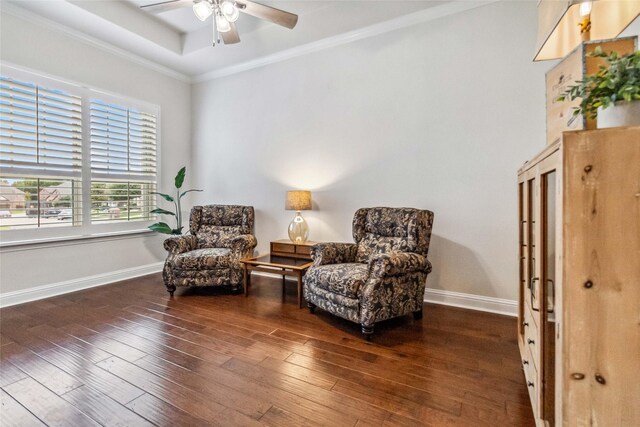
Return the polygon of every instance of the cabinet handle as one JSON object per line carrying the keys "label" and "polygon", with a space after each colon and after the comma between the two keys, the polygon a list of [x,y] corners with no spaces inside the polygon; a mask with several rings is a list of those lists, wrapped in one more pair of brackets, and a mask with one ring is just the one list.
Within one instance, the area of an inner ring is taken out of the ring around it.
{"label": "cabinet handle", "polygon": [[527,360],[523,359],[522,361],[523,365],[528,365],[529,363]]}
{"label": "cabinet handle", "polygon": [[523,327],[528,327],[529,325],[529,323],[527,322],[523,322]]}
{"label": "cabinet handle", "polygon": [[534,277],[531,279],[530,294],[531,310],[538,312],[540,308],[535,308],[534,303],[535,286],[536,281],[540,280],[539,279],[538,277]]}
{"label": "cabinet handle", "polygon": [[551,308],[549,308],[549,304],[547,300],[547,311],[548,313],[552,313],[554,312],[555,304],[555,284],[553,280],[551,279],[547,279],[547,281],[551,286],[551,299],[552,303],[551,304]]}
{"label": "cabinet handle", "polygon": [[535,341],[529,338],[530,339],[527,339],[528,344],[535,344]]}
{"label": "cabinet handle", "polygon": [[534,387],[534,383],[533,382],[529,382],[527,383],[528,387]]}

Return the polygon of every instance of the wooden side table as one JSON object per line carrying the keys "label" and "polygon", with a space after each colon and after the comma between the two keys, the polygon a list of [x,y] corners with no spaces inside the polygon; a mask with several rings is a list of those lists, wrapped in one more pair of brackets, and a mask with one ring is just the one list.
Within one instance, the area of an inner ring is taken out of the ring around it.
{"label": "wooden side table", "polygon": [[270,251],[272,255],[277,256],[294,258],[305,259],[311,259],[310,255],[311,247],[317,243],[317,242],[308,241],[303,243],[295,243],[287,239],[281,239],[283,240],[272,241],[270,245]]}
{"label": "wooden side table", "polygon": [[256,271],[282,275],[283,300],[285,293],[285,284],[286,276],[291,276],[297,279],[298,303],[299,307],[302,308],[302,278],[307,269],[312,265],[310,254],[311,248],[316,242],[294,243],[289,240],[280,240],[271,242],[270,246],[271,252],[268,254],[241,260],[244,266],[244,280],[245,296],[248,296],[248,291],[251,281],[251,272]]}
{"label": "wooden side table", "polygon": [[308,259],[304,259],[289,257],[282,257],[271,254],[267,254],[256,257],[253,257],[241,260],[244,266],[244,284],[245,296],[248,296],[248,289],[251,283],[251,272],[256,271],[282,275],[283,279],[283,300],[285,293],[285,276],[291,276],[297,278],[298,304],[302,309],[302,278],[307,269],[312,265],[312,261]]}

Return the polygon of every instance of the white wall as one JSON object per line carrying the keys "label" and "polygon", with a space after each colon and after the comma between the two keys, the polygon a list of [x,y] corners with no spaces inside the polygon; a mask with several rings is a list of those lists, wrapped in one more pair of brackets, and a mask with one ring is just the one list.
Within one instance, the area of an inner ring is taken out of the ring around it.
{"label": "white wall", "polygon": [[[163,173],[160,188],[173,189],[173,177],[180,166],[186,165],[190,168],[190,84],[167,76],[81,41],[60,31],[32,23],[2,12],[0,36],[0,60],[114,93],[160,105],[161,111],[161,169]],[[122,238],[109,241],[94,241],[88,240],[61,245],[47,245],[18,250],[10,248],[0,249],[0,292],[5,295],[43,285],[72,282],[91,276],[106,274],[112,276],[113,272],[132,269],[162,261],[165,256],[161,236],[150,234],[142,236]]]}
{"label": "white wall", "polygon": [[517,250],[516,169],[545,145],[545,73],[551,63],[532,63],[537,19],[535,2],[501,2],[239,74],[193,85],[193,161],[196,185],[206,191],[198,195],[199,203],[236,203],[253,205],[256,210],[256,230],[260,252],[267,252],[269,241],[286,237],[286,228],[294,213],[284,210],[284,194],[287,189],[311,189],[315,210],[303,214],[310,224],[312,241],[351,241],[351,220],[356,208],[367,206],[408,206],[434,210],[435,220],[430,258],[434,266],[427,287],[515,300],[517,296]]}
{"label": "white wall", "polygon": [[[242,203],[256,206],[259,250],[266,253],[270,239],[286,238],[286,227],[294,213],[284,211],[284,191],[296,188],[313,189],[314,211],[304,213],[311,226],[311,238],[321,241],[351,241],[351,219],[354,211],[361,206],[411,206],[435,210],[436,218],[430,258],[434,265],[428,287],[510,299],[516,299],[516,169],[544,146],[544,72],[554,63],[532,64],[536,22],[535,1],[500,3],[214,81],[192,86],[151,70],[62,33],[3,13],[0,17],[0,60],[160,105],[162,112],[162,188],[171,188],[174,172],[182,165],[189,166],[188,185],[207,190],[185,203]],[[4,295],[49,284],[82,282],[87,278],[135,269],[164,260],[162,236],[151,235],[14,250],[0,250],[0,292]],[[640,33],[640,19],[624,35]],[[190,113],[195,131],[191,145]]]}

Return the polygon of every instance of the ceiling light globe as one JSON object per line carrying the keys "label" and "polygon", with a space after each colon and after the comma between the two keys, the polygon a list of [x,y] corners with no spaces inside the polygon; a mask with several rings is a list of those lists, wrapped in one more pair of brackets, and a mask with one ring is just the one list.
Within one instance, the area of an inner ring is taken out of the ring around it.
{"label": "ceiling light globe", "polygon": [[204,0],[197,3],[194,3],[193,8],[194,13],[199,20],[204,21],[211,15],[213,11],[213,5],[206,0]]}
{"label": "ceiling light globe", "polygon": [[217,30],[222,33],[228,32],[231,28],[230,24],[223,15],[217,15],[216,18],[216,22]]}
{"label": "ceiling light globe", "polygon": [[232,1],[226,1],[221,4],[220,8],[222,13],[228,22],[236,22],[239,17],[239,11]]}

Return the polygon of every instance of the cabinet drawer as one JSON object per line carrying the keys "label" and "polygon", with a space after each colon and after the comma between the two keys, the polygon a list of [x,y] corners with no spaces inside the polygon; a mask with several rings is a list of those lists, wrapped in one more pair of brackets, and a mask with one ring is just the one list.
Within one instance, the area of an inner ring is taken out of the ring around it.
{"label": "cabinet drawer", "polygon": [[294,254],[297,248],[293,245],[278,243],[273,242],[271,248],[272,252],[276,252],[289,253]]}
{"label": "cabinet drawer", "polygon": [[538,360],[539,336],[538,329],[536,323],[533,321],[532,314],[528,308],[525,308],[525,322],[527,325],[524,329],[524,343],[528,353],[530,361],[532,365],[539,366]]}
{"label": "cabinet drawer", "polygon": [[524,370],[525,374],[526,383],[535,417],[538,418],[538,409],[537,404],[539,389],[538,391],[539,383],[538,385],[537,370],[536,366],[533,362],[533,357],[530,353],[524,352],[528,355],[527,359],[528,363],[523,365]]}
{"label": "cabinet drawer", "polygon": [[533,327],[537,327],[538,325],[538,317],[535,315],[539,312],[534,311],[531,307],[528,301],[525,305],[524,316],[525,314],[525,321],[529,323]]}
{"label": "cabinet drawer", "polygon": [[311,246],[305,245],[299,245],[295,247],[295,250],[297,254],[306,255],[310,256],[311,250]]}
{"label": "cabinet drawer", "polygon": [[538,334],[538,328],[533,313],[526,304],[524,310],[524,321],[523,327],[524,325],[525,343],[528,336],[535,340],[535,338]]}

